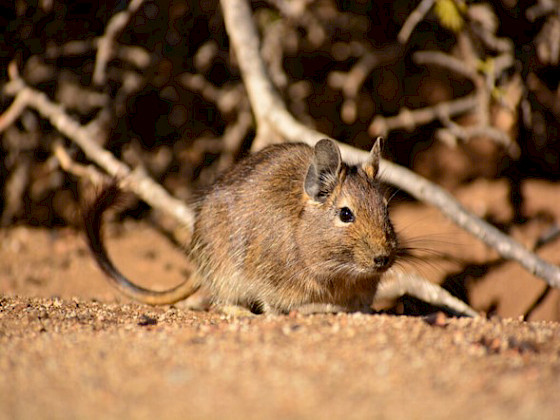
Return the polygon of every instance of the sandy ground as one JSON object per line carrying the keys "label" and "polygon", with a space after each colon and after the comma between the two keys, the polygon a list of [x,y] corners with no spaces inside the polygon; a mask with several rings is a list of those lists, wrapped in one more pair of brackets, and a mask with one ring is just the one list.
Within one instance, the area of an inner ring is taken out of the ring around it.
{"label": "sandy ground", "polygon": [[[527,322],[518,318],[542,291],[545,285],[512,263],[507,263],[448,223],[433,209],[396,203],[393,213],[398,229],[424,247],[438,251],[423,264],[412,266],[431,280],[447,284],[453,291],[462,293],[477,310],[494,312],[492,319],[454,319],[439,315],[410,316],[349,314],[227,317],[214,312],[193,312],[178,306],[151,307],[135,304],[116,294],[94,265],[79,234],[71,230],[52,231],[18,226],[0,232],[0,417],[9,419],[56,418],[353,418],[556,419],[560,410],[560,308],[557,290],[547,296]],[[112,256],[125,273],[156,288],[180,281],[190,269],[182,254],[146,224],[126,223],[122,226],[109,226],[108,239]],[[559,186],[534,180],[526,187],[528,223],[510,228],[514,237],[531,247],[560,216],[553,203],[560,192]],[[462,201],[479,214],[504,225],[512,216],[507,204],[507,188],[499,182],[481,182],[458,193]],[[559,239],[543,247],[539,254],[553,263],[560,263]],[[408,304],[400,302],[394,310],[407,312]],[[441,258],[444,251],[456,259]]]}

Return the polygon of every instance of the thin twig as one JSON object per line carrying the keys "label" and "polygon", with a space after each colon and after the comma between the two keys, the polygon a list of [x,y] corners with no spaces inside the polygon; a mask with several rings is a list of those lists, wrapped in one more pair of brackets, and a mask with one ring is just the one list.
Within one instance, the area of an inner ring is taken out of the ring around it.
{"label": "thin twig", "polygon": [[374,137],[377,136],[386,136],[390,132],[397,129],[405,129],[411,132],[416,126],[423,125],[442,118],[448,118],[471,111],[478,105],[480,99],[475,95],[468,95],[460,98],[444,102],[439,103],[433,106],[412,110],[402,107],[398,115],[391,117],[376,116],[371,124],[369,128],[369,134]]}
{"label": "thin twig", "polygon": [[439,129],[436,133],[436,137],[441,141],[455,144],[459,140],[465,143],[469,142],[472,138],[488,138],[492,140],[503,147],[511,157],[517,159],[520,155],[520,150],[518,145],[514,143],[510,136],[501,130],[491,126],[483,126],[463,127],[450,121],[446,128]]}
{"label": "thin twig", "polygon": [[4,113],[0,115],[0,134],[4,131],[16,121],[17,121],[23,112],[26,108],[26,103],[21,97],[16,97],[16,98]]}
{"label": "thin twig", "polygon": [[124,29],[132,16],[140,7],[144,0],[131,0],[127,9],[113,15],[107,24],[104,35],[99,39],[95,63],[92,80],[94,85],[101,86],[105,84],[106,78],[106,74],[105,69],[113,54],[113,45],[117,37]]}
{"label": "thin twig", "polygon": [[383,48],[375,51],[369,50],[364,51],[359,59],[348,72],[332,72],[329,78],[329,83],[333,88],[341,90],[344,97],[344,100],[341,111],[342,120],[347,124],[353,124],[357,118],[358,100],[358,94],[363,85],[372,71],[376,68],[387,64],[394,61],[401,56],[403,49],[400,44],[395,43]]}
{"label": "thin twig", "polygon": [[538,19],[548,14],[552,13],[557,12],[558,8],[558,3],[554,0],[538,0],[536,4],[526,9],[526,16],[529,21],[533,22]]}
{"label": "thin twig", "polygon": [[432,7],[435,1],[436,0],[422,0],[415,10],[410,14],[399,32],[397,36],[398,41],[403,45],[407,43],[410,36],[412,32],[419,22],[423,20],[425,16]]}
{"label": "thin twig", "polygon": [[43,93],[26,86],[20,78],[7,84],[4,90],[6,94],[16,95],[16,100],[20,100],[26,105],[36,110],[45,118],[61,133],[70,139],[80,147],[88,158],[104,169],[109,175],[117,179],[122,188],[133,192],[153,207],[163,209],[174,217],[178,221],[191,230],[194,224],[194,213],[181,201],[169,195],[160,185],[138,170],[131,171],[129,167],[117,159],[109,152],[100,147],[91,137],[93,130],[89,130],[82,126],[67,114],[62,107],[54,103]]}
{"label": "thin twig", "polygon": [[459,75],[461,75],[469,79],[474,80],[477,76],[477,72],[465,65],[464,61],[463,61],[448,54],[438,51],[419,51],[414,53],[412,57],[414,62],[417,64],[422,65],[430,64],[439,66],[447,69]]}
{"label": "thin twig", "polygon": [[226,85],[219,88],[214,85],[203,76],[199,74],[183,73],[178,78],[179,83],[191,91],[202,95],[205,100],[215,103],[221,113],[228,114],[232,112],[237,108],[244,108],[248,107],[245,95],[243,89],[240,85],[230,86]]}
{"label": "thin twig", "polygon": [[514,158],[518,158],[520,155],[520,151],[519,147],[511,138],[508,134],[501,130],[491,126],[486,126],[480,125],[464,127],[457,124],[447,118],[441,118],[442,121],[446,127],[445,129],[440,129],[438,135],[441,136],[447,134],[447,133],[460,140],[466,143],[467,142],[474,138],[482,137],[489,138],[498,144],[504,147],[507,152]]}
{"label": "thin twig", "polygon": [[511,53],[513,49],[513,44],[511,40],[507,38],[499,38],[494,34],[486,30],[480,26],[473,25],[471,27],[473,31],[482,41],[487,47],[495,51],[503,53]]}
{"label": "thin twig", "polygon": [[[84,56],[98,49],[100,43],[104,37],[99,37],[86,40],[73,40],[63,44],[58,45],[53,42],[49,42],[44,53],[44,57],[52,60],[63,57]],[[112,49],[116,50],[113,53],[116,57],[133,65],[139,69],[144,69],[150,64],[151,58],[150,54],[147,50],[140,46],[122,45],[114,45]]]}
{"label": "thin twig", "polygon": [[[222,0],[221,4],[227,31],[233,48],[237,56],[242,76],[258,123],[267,122],[288,141],[302,141],[312,145],[321,138],[329,137],[321,133],[308,128],[294,119],[278,96],[269,80],[263,63],[259,56],[259,48],[257,34],[252,18],[250,8],[245,0]],[[437,208],[452,221],[494,249],[504,258],[517,261],[530,272],[540,277],[553,287],[560,287],[560,269],[542,259],[491,225],[480,219],[466,209],[447,192],[420,176],[407,169],[382,159],[381,164],[381,175],[383,180],[407,192],[422,202],[430,203]],[[341,145],[342,154],[346,160],[355,162],[367,158],[367,153],[346,145]],[[455,101],[455,106],[463,112],[477,105],[477,99],[472,97],[464,97],[460,108]],[[437,112],[432,111],[434,119],[442,109]]]}
{"label": "thin twig", "polygon": [[98,186],[106,185],[107,183],[111,181],[111,178],[101,172],[91,165],[82,165],[74,161],[59,141],[53,145],[53,151],[61,167],[64,171],[74,175],[78,178],[89,180],[93,185]]}
{"label": "thin twig", "polygon": [[308,0],[287,1],[285,0],[268,0],[268,4],[269,3],[274,6],[285,16],[292,19],[296,19],[300,18],[305,13],[307,5],[312,2]]}
{"label": "thin twig", "polygon": [[457,48],[460,52],[460,55],[464,61],[466,66],[476,72],[478,76],[472,80],[474,84],[474,94],[477,98],[478,102],[474,110],[473,114],[476,118],[477,125],[485,126],[490,125],[490,110],[491,92],[494,85],[495,79],[492,72],[483,73],[479,71],[479,67],[482,60],[471,36],[465,31],[461,31],[457,36]]}
{"label": "thin twig", "polygon": [[492,61],[492,72],[495,79],[499,77],[505,70],[511,67],[515,64],[515,60],[512,53],[506,52],[495,57]]}

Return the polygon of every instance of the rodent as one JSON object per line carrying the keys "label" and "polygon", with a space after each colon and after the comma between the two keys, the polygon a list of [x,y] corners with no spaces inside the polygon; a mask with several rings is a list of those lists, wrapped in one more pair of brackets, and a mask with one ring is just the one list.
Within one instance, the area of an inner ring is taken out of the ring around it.
{"label": "rodent", "polygon": [[192,275],[177,287],[164,291],[154,291],[139,287],[122,275],[110,260],[101,237],[102,215],[115,201],[120,191],[114,185],[105,189],[85,213],[84,219],[88,243],[98,264],[120,291],[136,300],[150,304],[171,304],[188,297],[201,287],[207,290],[215,303],[225,305],[240,305],[258,312],[286,313],[308,305],[332,305],[351,311],[371,305],[381,276],[391,267],[399,253],[399,242],[388,213],[387,202],[376,178],[379,168],[381,140],[374,144],[367,160],[360,165],[349,165],[342,161],[340,150],[334,140],[322,139],[313,147],[300,143],[275,144],[243,159],[222,174],[197,203],[195,225],[188,254],[197,267]]}

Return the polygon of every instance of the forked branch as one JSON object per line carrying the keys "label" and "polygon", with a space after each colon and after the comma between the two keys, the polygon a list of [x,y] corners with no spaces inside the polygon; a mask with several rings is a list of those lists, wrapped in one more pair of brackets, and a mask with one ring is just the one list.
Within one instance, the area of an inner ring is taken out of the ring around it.
{"label": "forked branch", "polygon": [[131,170],[127,165],[115,158],[113,154],[99,146],[94,140],[95,136],[94,130],[89,130],[70,117],[61,106],[53,102],[43,93],[25,85],[21,79],[13,79],[4,89],[4,93],[15,96],[19,107],[29,107],[36,110],[45,118],[61,133],[78,145],[89,159],[101,167],[112,177],[118,180],[122,187],[127,190],[132,191],[153,207],[161,209],[174,216],[176,220],[192,230],[194,222],[194,213],[181,201],[171,196],[158,184],[139,170]]}
{"label": "forked branch", "polygon": [[[320,139],[328,136],[307,127],[297,121],[287,110],[285,105],[275,91],[269,79],[263,62],[259,55],[258,34],[252,19],[251,10],[246,0],[221,0],[227,31],[241,71],[258,124],[268,125],[288,141],[302,141],[312,145]],[[459,226],[495,250],[504,258],[516,261],[531,273],[541,278],[553,287],[560,288],[560,268],[545,261],[502,232],[473,214],[460,204],[446,191],[420,176],[405,168],[382,159],[381,166],[381,175],[385,181],[407,192],[419,200],[437,207],[442,213]],[[367,153],[346,145],[340,145],[345,159],[355,162],[367,158]]]}

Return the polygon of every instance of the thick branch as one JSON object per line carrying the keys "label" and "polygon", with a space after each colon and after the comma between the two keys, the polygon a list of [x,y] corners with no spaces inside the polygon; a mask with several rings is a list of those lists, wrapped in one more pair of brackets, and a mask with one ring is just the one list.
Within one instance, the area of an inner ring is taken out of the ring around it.
{"label": "thick branch", "polygon": [[[393,300],[406,294],[410,295],[435,305],[449,308],[472,317],[477,317],[478,313],[462,301],[452,295],[444,289],[415,274],[409,273],[394,272],[389,274],[386,280],[380,282],[374,301]],[[409,280],[413,278],[413,283]]]}
{"label": "thick branch", "polygon": [[448,218],[498,252],[504,258],[516,261],[533,274],[543,279],[553,287],[560,288],[560,268],[543,260],[493,226],[474,215],[453,198],[449,193],[420,176],[393,163],[384,161],[382,167],[383,179],[392,184],[397,185],[419,200],[434,205]]}
{"label": "thick branch", "polygon": [[[273,88],[259,53],[258,36],[247,1],[243,0],[221,0],[226,27],[234,50],[237,56],[243,79],[249,93],[249,97],[259,124],[263,122],[269,124],[289,141],[301,141],[311,144],[328,136],[306,127],[291,116]],[[480,219],[467,210],[448,193],[439,187],[407,169],[393,163],[383,160],[381,164],[382,179],[402,189],[421,201],[432,204],[455,223],[494,249],[504,258],[515,260],[532,273],[542,278],[553,287],[560,287],[560,268],[546,262],[494,227]],[[340,145],[345,159],[353,162],[367,158],[367,153],[346,145]],[[465,97],[462,106],[468,110],[477,104],[475,97]],[[433,113],[435,118],[441,110]]]}
{"label": "thick branch", "polygon": [[89,159],[97,164],[113,177],[119,180],[122,187],[127,190],[132,191],[153,207],[166,210],[192,231],[194,223],[194,213],[182,202],[172,197],[157,183],[137,170],[131,171],[129,167],[117,159],[109,152],[105,150],[92,140],[92,131],[86,129],[65,113],[62,107],[50,101],[48,97],[43,93],[26,86],[19,78],[8,84],[4,89],[7,94],[16,95],[16,101],[36,110],[54,126],[57,130],[77,144]]}

